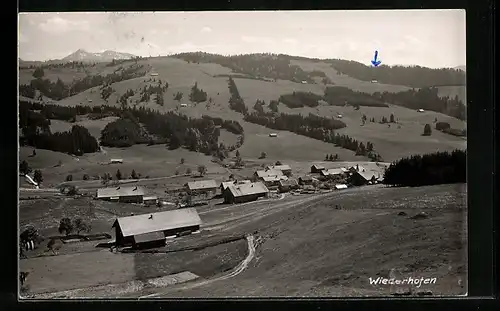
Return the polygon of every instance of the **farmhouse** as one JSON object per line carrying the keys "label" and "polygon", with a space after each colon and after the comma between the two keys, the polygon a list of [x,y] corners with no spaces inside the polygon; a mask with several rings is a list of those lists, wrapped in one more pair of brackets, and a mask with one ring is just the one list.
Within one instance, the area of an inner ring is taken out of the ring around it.
{"label": "farmhouse", "polygon": [[266,186],[267,187],[271,189],[276,189],[279,187],[280,181],[289,179],[285,176],[266,176],[261,179]]}
{"label": "farmhouse", "polygon": [[424,109],[419,109],[416,111],[420,112],[424,112]]}
{"label": "farmhouse", "polygon": [[154,205],[158,204],[158,200],[157,196],[146,196],[144,197],[143,198],[143,203],[148,206],[153,205]]}
{"label": "farmhouse", "polygon": [[278,136],[277,133],[271,133],[270,132],[269,137],[277,137]]}
{"label": "farmhouse", "polygon": [[307,176],[303,176],[299,177],[299,184],[303,186],[304,185],[311,185],[314,181],[315,180],[312,176],[308,175],[305,175]]}
{"label": "farmhouse", "polygon": [[161,245],[165,245],[166,237],[177,236],[186,233],[192,233],[198,231],[202,222],[195,208],[187,208],[154,213],[137,215],[125,217],[118,217],[111,228],[115,228],[116,246],[132,246],[140,248]]}
{"label": "farmhouse", "polygon": [[111,159],[110,162],[110,164],[121,164],[123,163],[123,159]]}
{"label": "farmhouse", "polygon": [[320,173],[323,178],[330,178],[340,176],[341,176],[347,171],[344,169],[338,168],[336,169],[332,169],[322,170],[321,173]]}
{"label": "farmhouse", "polygon": [[299,188],[299,185],[296,179],[289,179],[287,180],[281,180],[279,183],[279,191],[282,192],[287,192],[293,190],[295,190]]}
{"label": "farmhouse", "polygon": [[272,169],[270,170],[260,170],[255,172],[254,175],[257,179],[261,179],[264,177],[270,177],[275,176],[273,177],[280,176],[284,176],[283,172],[280,170],[276,170]]}
{"label": "farmhouse", "polygon": [[203,180],[201,181],[197,181],[189,182],[185,185],[189,194],[202,194],[202,193],[206,195],[215,195],[217,187],[216,181],[212,180]]}
{"label": "farmhouse", "polygon": [[116,201],[126,203],[142,203],[145,192],[144,188],[136,186],[134,187],[125,187],[117,186],[119,187],[102,188],[98,189],[96,197],[98,199],[112,201]]}
{"label": "farmhouse", "polygon": [[323,167],[325,166],[315,164],[311,166],[311,173],[319,173],[327,168]]}
{"label": "farmhouse", "polygon": [[353,185],[360,185],[373,184],[377,182],[380,177],[380,174],[378,174],[372,171],[357,171],[352,174],[350,180]]}
{"label": "farmhouse", "polygon": [[223,194],[225,203],[241,203],[245,202],[254,201],[259,198],[268,196],[269,191],[265,185],[261,182],[256,182],[254,183],[248,183],[236,185],[231,185],[225,190]]}
{"label": "farmhouse", "polygon": [[284,175],[289,176],[292,174],[292,170],[290,166],[288,165],[271,165],[266,167],[266,170],[277,170],[281,171]]}

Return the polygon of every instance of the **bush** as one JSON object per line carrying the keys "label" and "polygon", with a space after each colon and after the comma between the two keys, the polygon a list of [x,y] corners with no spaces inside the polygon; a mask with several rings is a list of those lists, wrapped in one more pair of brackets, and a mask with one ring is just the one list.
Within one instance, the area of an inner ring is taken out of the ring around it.
{"label": "bush", "polygon": [[423,135],[426,136],[430,136],[432,134],[432,130],[430,125],[428,124],[427,123],[424,127],[424,130]]}
{"label": "bush", "polygon": [[84,174],[83,176],[83,180],[89,180],[89,175],[88,174]]}
{"label": "bush", "polygon": [[435,129],[437,130],[444,131],[442,130],[450,129],[451,127],[449,123],[447,122],[437,122],[435,126]]}

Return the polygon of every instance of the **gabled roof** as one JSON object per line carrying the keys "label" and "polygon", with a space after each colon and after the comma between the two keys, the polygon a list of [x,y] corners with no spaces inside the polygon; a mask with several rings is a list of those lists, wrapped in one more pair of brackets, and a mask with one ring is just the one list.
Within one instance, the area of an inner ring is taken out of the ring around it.
{"label": "gabled roof", "polygon": [[238,197],[250,195],[255,194],[264,194],[269,192],[269,191],[265,185],[261,182],[257,182],[253,183],[249,183],[237,185],[230,185],[227,189],[227,191],[230,191],[234,197]]}
{"label": "gabled roof", "polygon": [[104,198],[119,197],[144,195],[145,191],[143,187],[136,186],[134,187],[125,187],[120,186],[116,187],[102,188],[97,190],[97,198]]}
{"label": "gabled roof", "polygon": [[325,176],[330,175],[339,175],[344,173],[345,171],[343,169],[339,168],[335,169],[331,169],[323,170],[322,169],[321,174]]}
{"label": "gabled roof", "polygon": [[289,179],[287,180],[281,180],[280,182],[280,186],[298,186],[298,183],[296,179]]}
{"label": "gabled roof", "polygon": [[191,190],[197,190],[206,189],[217,188],[217,185],[215,181],[213,180],[200,180],[202,181],[198,181],[188,182],[187,185],[188,189]]}
{"label": "gabled roof", "polygon": [[299,177],[300,180],[307,181],[311,180],[312,182],[313,178],[313,177],[309,175],[305,175],[307,176],[303,176]]}
{"label": "gabled roof", "polygon": [[227,182],[223,182],[222,181],[221,186],[224,191],[228,186],[233,185],[236,183],[233,181],[225,181]]}
{"label": "gabled roof", "polygon": [[282,176],[283,174],[284,173],[280,170],[277,170],[272,169],[268,170],[260,170],[256,172],[257,176],[261,178],[263,177],[274,176]]}
{"label": "gabled roof", "polygon": [[192,226],[201,225],[202,222],[195,208],[186,208],[182,209],[179,209],[161,212],[144,214],[117,218],[113,226],[119,225],[124,237],[144,234],[148,233]]}
{"label": "gabled roof", "polygon": [[324,166],[316,164],[315,164],[311,166],[318,170],[323,170],[326,168]]}
{"label": "gabled roof", "polygon": [[262,177],[262,180],[265,182],[279,181],[284,180],[288,180],[288,178],[287,177],[282,175],[283,176],[268,176]]}
{"label": "gabled roof", "polygon": [[287,170],[291,170],[291,167],[288,165],[269,165],[271,166],[267,166],[266,169],[271,170],[278,170],[282,171]]}

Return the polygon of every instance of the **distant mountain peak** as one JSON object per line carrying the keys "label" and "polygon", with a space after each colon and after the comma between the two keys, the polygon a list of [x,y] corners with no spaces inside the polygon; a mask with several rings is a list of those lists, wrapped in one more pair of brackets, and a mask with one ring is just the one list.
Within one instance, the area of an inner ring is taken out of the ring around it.
{"label": "distant mountain peak", "polygon": [[81,48],[73,53],[63,58],[62,61],[69,61],[67,62],[76,61],[83,61],[104,62],[108,62],[113,60],[124,59],[129,59],[135,57],[135,55],[127,53],[113,51],[111,50],[107,50],[101,53],[97,53],[89,52],[82,48]]}

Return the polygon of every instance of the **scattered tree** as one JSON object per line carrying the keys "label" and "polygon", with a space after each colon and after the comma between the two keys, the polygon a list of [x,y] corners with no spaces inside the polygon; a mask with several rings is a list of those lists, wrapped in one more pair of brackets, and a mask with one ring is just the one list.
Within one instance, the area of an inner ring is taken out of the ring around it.
{"label": "scattered tree", "polygon": [[138,176],[134,168],[131,173],[131,178],[134,179],[138,179]]}
{"label": "scattered tree", "polygon": [[40,170],[35,170],[34,175],[34,180],[37,184],[41,184],[43,180],[43,178],[42,174]]}
{"label": "scattered tree", "polygon": [[88,233],[91,231],[91,225],[85,222],[80,218],[78,218],[73,221],[73,227],[77,234],[80,234],[81,231]]}
{"label": "scattered tree", "polygon": [[238,158],[240,157],[240,152],[237,150],[235,154],[235,157]]}
{"label": "scattered tree", "polygon": [[44,77],[44,72],[43,68],[39,67],[38,67],[34,70],[33,75],[33,77],[37,79]]}
{"label": "scattered tree", "polygon": [[432,130],[430,124],[426,124],[424,127],[423,137],[424,136],[430,136],[432,134]]}
{"label": "scattered tree", "polygon": [[176,169],[174,174],[177,175],[179,175],[179,171],[180,170]]}
{"label": "scattered tree", "polygon": [[70,219],[71,218],[63,218],[62,220],[61,218],[60,224],[58,230],[60,234],[65,233],[65,235],[69,235],[74,229],[73,224]]}
{"label": "scattered tree", "polygon": [[68,187],[67,194],[69,196],[73,196],[78,195],[78,188],[76,186],[72,185]]}
{"label": "scattered tree", "polygon": [[68,182],[73,180],[73,177],[70,173],[68,176],[67,174],[66,181]]}
{"label": "scattered tree", "polygon": [[29,166],[28,162],[25,160],[23,160],[20,164],[19,169],[20,173],[25,174],[25,175],[30,173],[32,170]]}
{"label": "scattered tree", "polygon": [[390,118],[390,123],[395,123],[395,119],[394,114],[391,113]]}
{"label": "scattered tree", "polygon": [[183,158],[181,158],[180,161],[181,164],[184,164],[185,163],[185,159]]}
{"label": "scattered tree", "polygon": [[204,165],[199,165],[198,167],[198,171],[202,177],[203,176],[204,176],[207,170],[206,166]]}
{"label": "scattered tree", "polygon": [[117,179],[117,180],[121,180],[122,178],[122,174],[120,170],[118,169],[115,175]]}
{"label": "scattered tree", "polygon": [[83,176],[83,180],[89,180],[89,175],[88,174],[84,174]]}
{"label": "scattered tree", "polygon": [[192,169],[188,167],[186,170],[186,174],[188,174],[188,175],[192,173]]}
{"label": "scattered tree", "polygon": [[266,152],[261,152],[261,154],[259,158],[259,159],[263,159],[266,158],[267,155]]}

